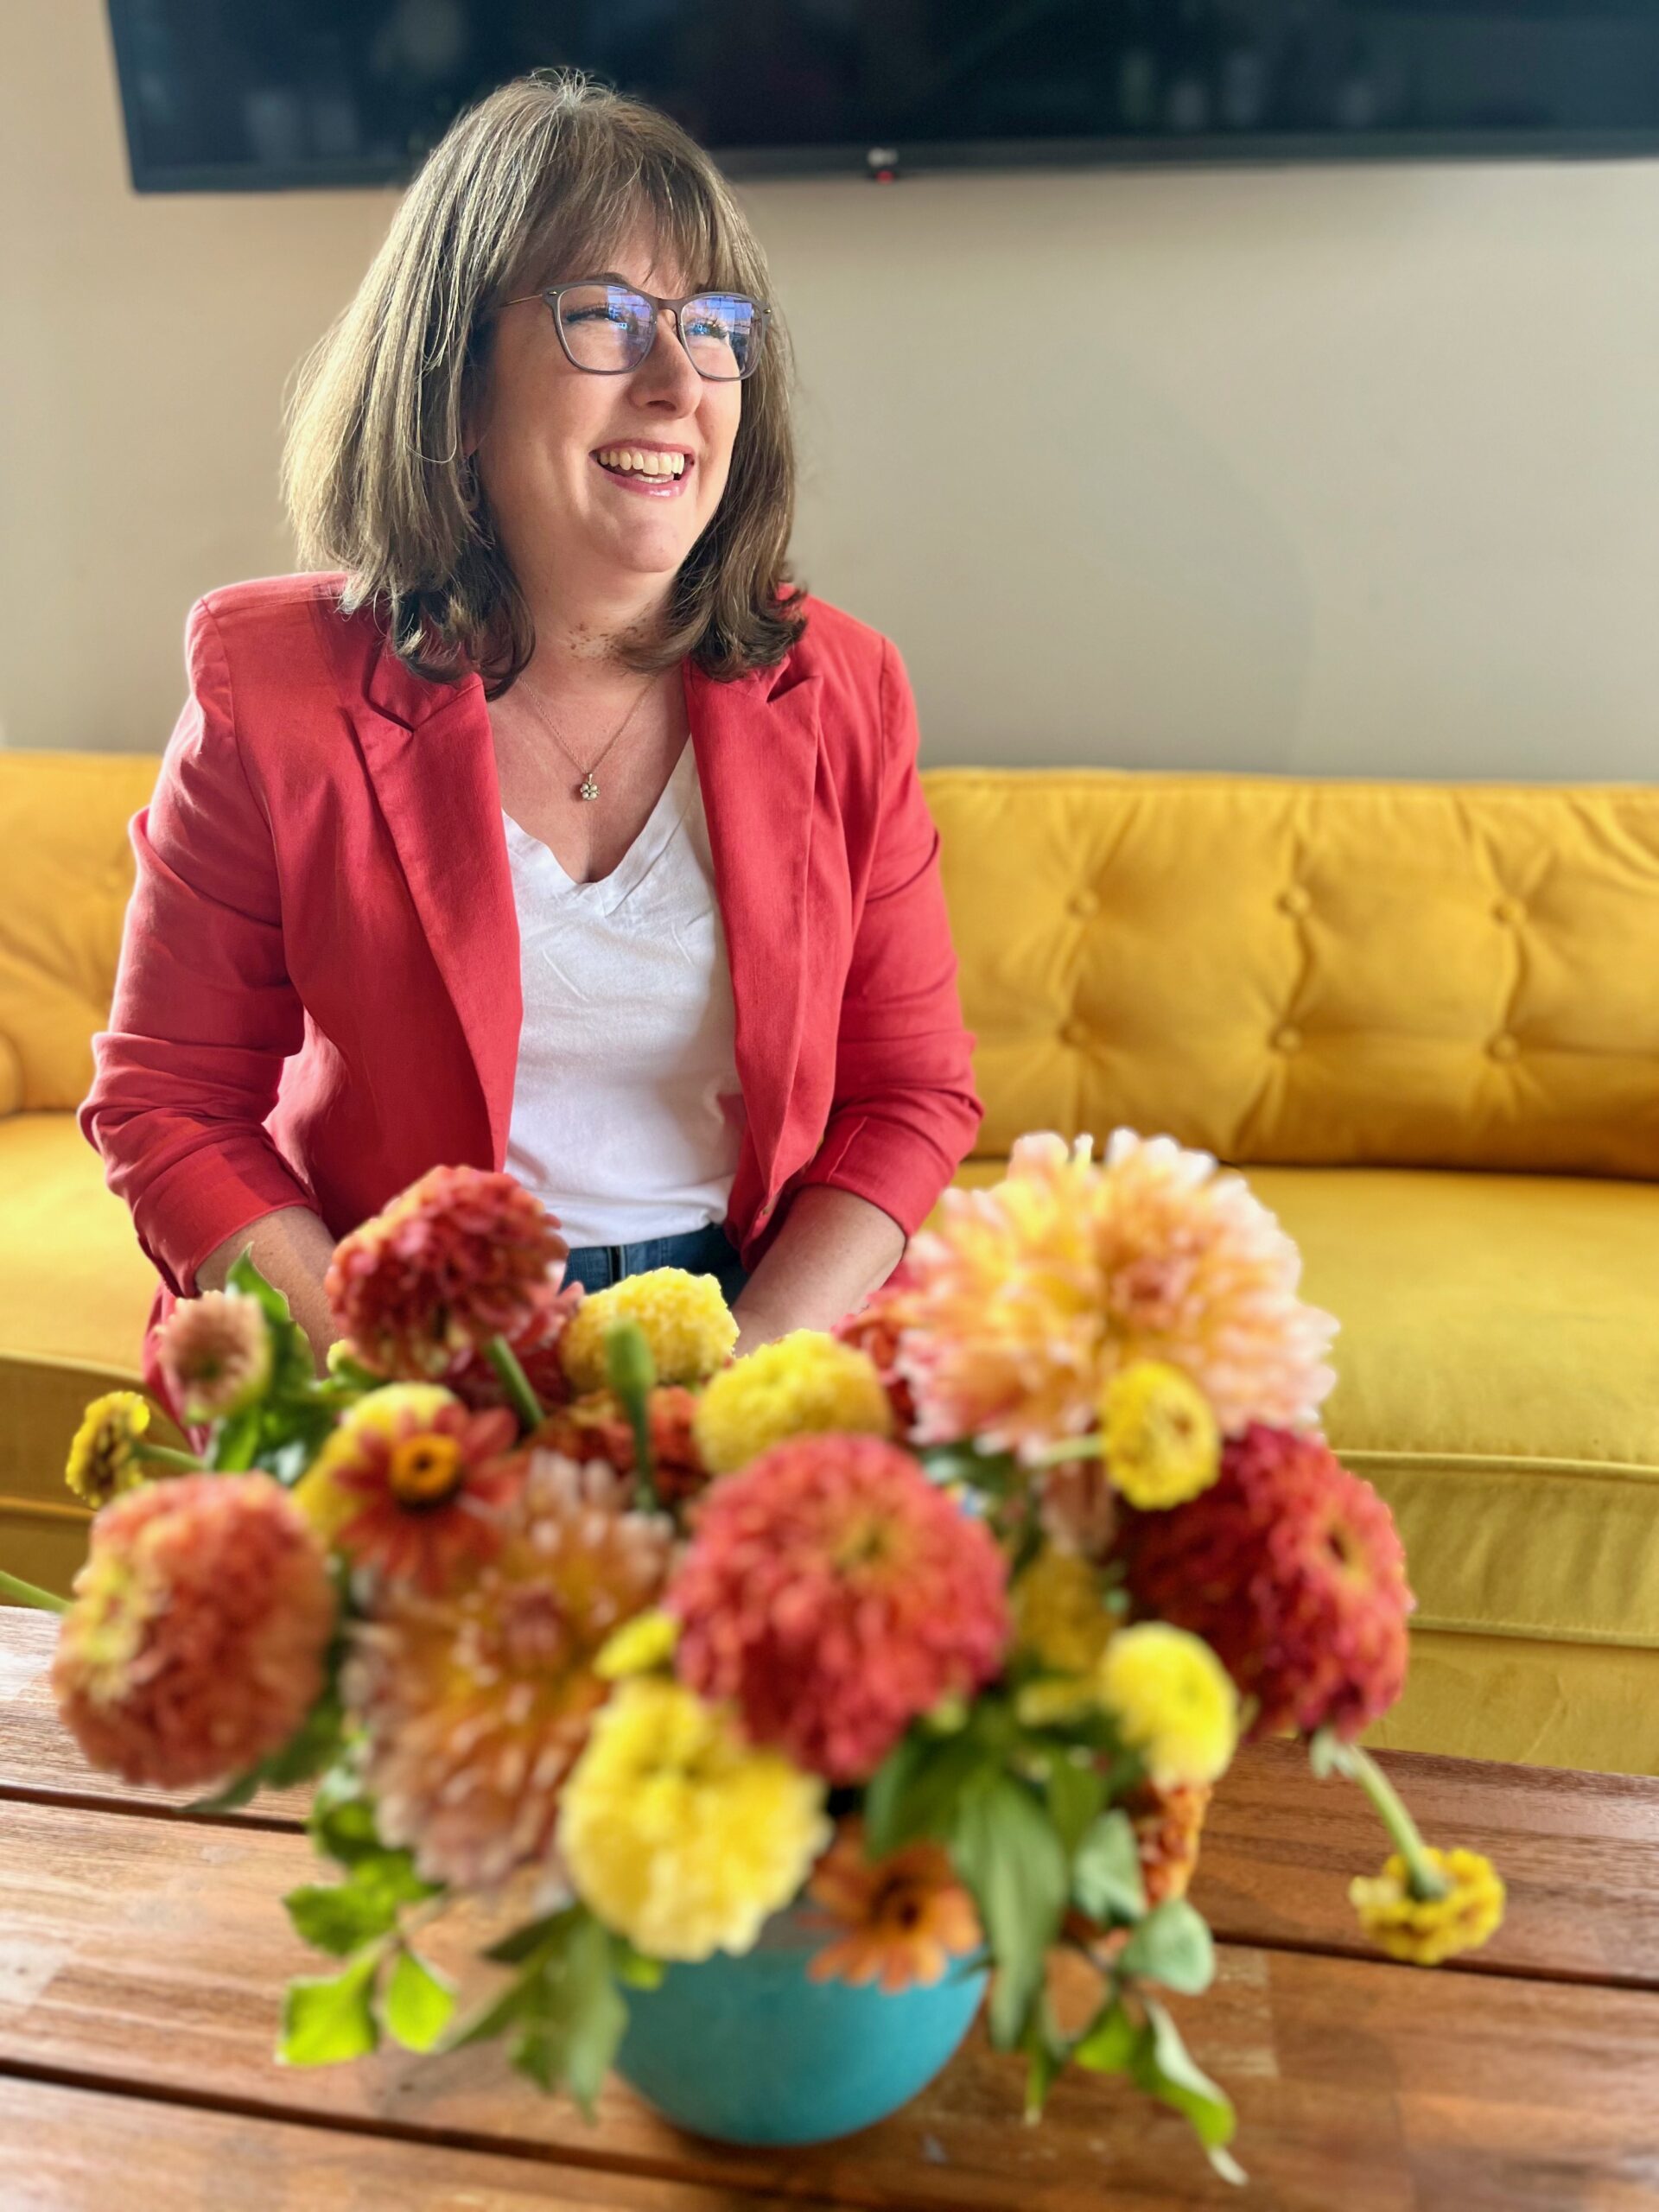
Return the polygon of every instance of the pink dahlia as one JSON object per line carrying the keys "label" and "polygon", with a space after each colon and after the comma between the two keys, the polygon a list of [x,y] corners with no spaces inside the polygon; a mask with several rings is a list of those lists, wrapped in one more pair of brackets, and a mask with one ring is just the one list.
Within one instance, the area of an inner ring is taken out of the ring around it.
{"label": "pink dahlia", "polygon": [[968,1435],[1034,1460],[1046,1446],[1095,1427],[1102,1390],[1120,1368],[1137,1360],[1160,1361],[1184,1372],[1207,1397],[1224,1433],[1259,1420],[1287,1426],[1311,1423],[1335,1378],[1325,1358],[1337,1324],[1297,1296],[1300,1262],[1295,1245],[1237,1175],[1217,1173],[1211,1156],[1120,1129],[1097,1164],[1085,1136],[1071,1149],[1055,1135],[1027,1135],[1014,1144],[1007,1179],[990,1189],[946,1192],[939,1227],[913,1238],[906,1258],[913,1277],[898,1364],[917,1396],[918,1441],[951,1441]]}
{"label": "pink dahlia", "polygon": [[695,1535],[664,1602],[683,1624],[676,1662],[683,1682],[709,1699],[736,1700],[752,1740],[780,1747],[799,1765],[836,1781],[859,1781],[872,1773],[913,1719],[950,1694],[969,1694],[996,1674],[1010,1634],[1004,1559],[987,1529],[934,1487],[910,1454],[876,1437],[820,1433],[783,1441],[709,1489],[698,1510]]}
{"label": "pink dahlia", "polygon": [[499,1334],[511,1343],[535,1341],[536,1325],[557,1301],[566,1246],[543,1206],[511,1175],[447,1165],[429,1172],[338,1245],[325,1283],[333,1313],[353,1357],[377,1372],[410,1380],[443,1380]]}
{"label": "pink dahlia", "polygon": [[195,1788],[240,1772],[276,1751],[292,1737],[324,1686],[323,1658],[336,1608],[322,1547],[292,1501],[268,1475],[191,1475],[137,1489],[109,1505],[93,1522],[89,1559],[74,1580],[75,1604],[65,1618],[52,1678],[60,1713],[92,1764],[136,1783]]}
{"label": "pink dahlia", "polygon": [[1255,1736],[1330,1726],[1351,1739],[1391,1706],[1404,1683],[1412,1596],[1406,1580],[1404,1551],[1387,1504],[1370,1484],[1344,1467],[1322,1440],[1257,1425],[1224,1446],[1219,1480],[1189,1503],[1167,1510],[1124,1514],[1122,1539],[1131,1594],[1138,1611],[1197,1633],[1217,1652],[1242,1694],[1259,1702],[1250,1732]]}
{"label": "pink dahlia", "polygon": [[156,1349],[171,1396],[188,1423],[210,1422],[238,1411],[257,1400],[271,1376],[271,1340],[263,1310],[256,1299],[235,1294],[211,1292],[180,1303],[156,1334]]}
{"label": "pink dahlia", "polygon": [[657,1600],[666,1574],[671,1535],[667,1522],[626,1510],[626,1485],[612,1469],[536,1452],[494,1558],[435,1599],[408,1586],[386,1589],[355,1635],[341,1683],[347,1710],[366,1732],[366,1776],[385,1841],[411,1847],[423,1878],[472,1887],[494,1885],[521,1866],[544,1864],[550,1851],[563,1783],[609,1690],[592,1663],[613,1630]]}

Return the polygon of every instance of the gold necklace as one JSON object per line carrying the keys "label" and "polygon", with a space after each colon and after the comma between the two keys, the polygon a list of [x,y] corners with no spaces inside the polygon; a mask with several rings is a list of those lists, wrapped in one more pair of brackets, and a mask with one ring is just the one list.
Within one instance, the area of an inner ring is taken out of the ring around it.
{"label": "gold necklace", "polygon": [[582,801],[597,801],[601,792],[594,773],[613,746],[632,723],[657,679],[651,676],[607,742],[587,767],[569,751],[544,708],[531,692],[524,692],[524,700],[569,762],[581,772],[582,779],[576,795]]}

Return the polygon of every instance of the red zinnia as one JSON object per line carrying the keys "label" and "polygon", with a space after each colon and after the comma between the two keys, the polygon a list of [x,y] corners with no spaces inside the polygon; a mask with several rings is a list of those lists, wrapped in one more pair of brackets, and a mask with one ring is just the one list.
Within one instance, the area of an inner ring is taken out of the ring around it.
{"label": "red zinnia", "polygon": [[836,1324],[831,1332],[838,1340],[863,1352],[874,1363],[892,1407],[897,1434],[908,1437],[916,1420],[917,1411],[910,1383],[894,1364],[910,1307],[906,1294],[909,1279],[902,1262],[899,1268],[861,1307]]}
{"label": "red zinnia", "polygon": [[355,1357],[377,1372],[410,1380],[438,1380],[499,1334],[512,1343],[529,1339],[534,1325],[557,1299],[566,1246],[547,1210],[511,1175],[447,1165],[429,1171],[338,1245],[325,1284],[334,1319]]}
{"label": "red zinnia", "polygon": [[706,1698],[735,1700],[753,1741],[778,1746],[807,1770],[849,1783],[868,1777],[915,1718],[950,1694],[969,1694],[997,1673],[1008,1637],[1005,1561],[990,1534],[930,1483],[912,1455],[877,1437],[819,1433],[780,1442],[704,1493],[694,1539],[664,1603],[684,1624],[676,1658],[680,1678]]}
{"label": "red zinnia", "polygon": [[1321,1438],[1255,1424],[1224,1446],[1219,1480],[1192,1501],[1168,1510],[1124,1513],[1122,1535],[1130,1590],[1138,1611],[1198,1634],[1216,1651],[1243,1694],[1258,1700],[1251,1736],[1332,1726],[1346,1740],[1357,1735],[1395,1701],[1402,1688],[1407,1662],[1407,1618],[1414,1603],[1406,1580],[1403,1548],[1387,1504],[1370,1485],[1343,1466]]}
{"label": "red zinnia", "polygon": [[[528,1440],[538,1448],[553,1451],[577,1463],[602,1460],[625,1477],[636,1473],[634,1434],[619,1399],[610,1391],[601,1390],[575,1398],[550,1416]],[[683,1386],[661,1385],[652,1389],[647,1400],[654,1487],[658,1499],[666,1507],[681,1503],[705,1488],[710,1478],[696,1448],[692,1423],[697,1401],[695,1392]]]}

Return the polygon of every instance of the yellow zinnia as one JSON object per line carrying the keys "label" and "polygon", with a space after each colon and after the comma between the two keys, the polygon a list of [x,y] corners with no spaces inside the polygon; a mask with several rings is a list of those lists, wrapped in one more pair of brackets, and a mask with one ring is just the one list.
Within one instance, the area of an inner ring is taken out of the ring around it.
{"label": "yellow zinnia", "polygon": [[582,1299],[560,1338],[560,1354],[566,1376],[578,1395],[607,1386],[607,1332],[620,1320],[637,1322],[650,1348],[659,1384],[695,1384],[714,1372],[729,1356],[739,1332],[715,1277],[665,1267],[632,1276]]}
{"label": "yellow zinnia", "polygon": [[136,1392],[121,1390],[103,1395],[90,1404],[71,1444],[64,1476],[69,1489],[96,1511],[118,1493],[133,1488],[145,1478],[137,1447],[151,1420],[151,1408],[144,1397]]}
{"label": "yellow zinnia", "polygon": [[599,1715],[564,1791],[558,1835],[561,1854],[578,1893],[601,1920],[652,1957],[699,1961],[719,1949],[739,1955],[751,1948],[766,1916],[791,1900],[830,1835],[822,1782],[798,1770],[779,1754],[749,1748],[728,1714],[670,1679],[644,1675],[624,1682]]}
{"label": "yellow zinnia", "polygon": [[715,1377],[699,1401],[694,1420],[694,1436],[704,1463],[714,1474],[731,1473],[787,1437],[830,1432],[890,1436],[893,1422],[891,1404],[874,1363],[867,1355],[825,1333],[800,1329],[754,1351]]}
{"label": "yellow zinnia", "polygon": [[430,1421],[445,1408],[458,1406],[460,1402],[448,1389],[433,1383],[399,1382],[372,1391],[348,1409],[324,1442],[317,1456],[292,1493],[296,1503],[325,1542],[333,1546],[340,1529],[363,1509],[362,1497],[334,1483],[334,1472],[355,1465],[365,1434],[391,1438]]}
{"label": "yellow zinnia", "polygon": [[1213,1782],[1225,1770],[1236,1745],[1238,1722],[1236,1694],[1230,1679],[1209,1646],[1187,1631],[1156,1621],[1123,1630],[1109,1642],[1096,1670],[1097,1694],[1116,1721],[1124,1743],[1141,1754],[1151,1780],[1160,1789]]}
{"label": "yellow zinnia", "polygon": [[1446,1852],[1425,1846],[1425,1857],[1451,1885],[1446,1896],[1421,1899],[1411,1894],[1406,1860],[1399,1853],[1390,1856],[1378,1877],[1354,1878],[1349,1893],[1364,1930],[1387,1955],[1401,1961],[1430,1967],[1484,1943],[1503,1922],[1506,1889],[1489,1859],[1476,1852],[1459,1848]]}
{"label": "yellow zinnia", "polygon": [[603,1681],[616,1681],[662,1669],[671,1660],[678,1641],[681,1624],[676,1617],[659,1608],[651,1608],[633,1617],[609,1637],[594,1660],[594,1672]]}
{"label": "yellow zinnia", "polygon": [[1084,1676],[1096,1665],[1111,1635],[1114,1623],[1103,1604],[1099,1577],[1080,1556],[1050,1547],[1044,1549],[1013,1586],[1012,1601],[1020,1649],[1057,1675]]}
{"label": "yellow zinnia", "polygon": [[1104,1459],[1113,1485],[1133,1506],[1144,1510],[1166,1509],[1186,1502],[1214,1484],[1220,1469],[1220,1435],[1215,1415],[1205,1395],[1184,1372],[1161,1361],[1139,1360],[1114,1374],[1103,1393],[1100,1408]]}

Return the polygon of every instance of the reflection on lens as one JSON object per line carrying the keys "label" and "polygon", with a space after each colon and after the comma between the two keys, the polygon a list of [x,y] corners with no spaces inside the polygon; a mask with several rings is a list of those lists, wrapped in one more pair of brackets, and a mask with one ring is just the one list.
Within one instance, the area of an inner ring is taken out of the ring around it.
{"label": "reflection on lens", "polygon": [[715,294],[704,296],[688,303],[682,316],[682,332],[687,350],[700,372],[711,378],[728,379],[746,373],[755,337],[754,302],[743,296]]}
{"label": "reflection on lens", "polygon": [[[581,367],[603,372],[622,372],[637,367],[650,351],[655,331],[656,308],[649,299],[626,286],[597,283],[574,286],[559,296],[557,315],[569,356]],[[712,380],[731,380],[747,375],[753,369],[764,320],[755,301],[747,296],[721,293],[701,296],[689,302],[679,316],[682,343],[701,374]]]}
{"label": "reflection on lens", "polygon": [[620,371],[636,366],[647,351],[654,324],[654,309],[639,294],[619,286],[596,284],[576,287],[561,296],[559,307],[562,327],[571,357],[582,366],[601,371]]}

